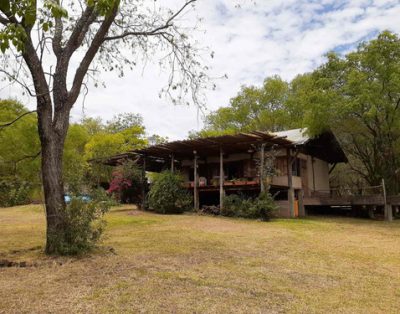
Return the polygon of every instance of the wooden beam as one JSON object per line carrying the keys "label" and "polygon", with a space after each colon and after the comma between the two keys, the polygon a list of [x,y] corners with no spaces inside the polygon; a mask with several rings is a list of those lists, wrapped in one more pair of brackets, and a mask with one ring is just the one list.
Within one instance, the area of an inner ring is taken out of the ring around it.
{"label": "wooden beam", "polygon": [[143,158],[142,173],[142,210],[145,210],[146,204],[146,186],[147,182],[146,177],[146,157],[144,154]]}
{"label": "wooden beam", "polygon": [[335,168],[337,164],[338,163],[334,163],[332,167],[331,167],[329,171],[329,175],[332,173]]}
{"label": "wooden beam", "polygon": [[299,192],[298,203],[299,201],[299,217],[305,217],[306,215],[304,203],[304,191],[302,188]]}
{"label": "wooden beam", "polygon": [[314,157],[311,157],[312,174],[313,180],[313,192],[317,191],[316,190],[315,177],[314,161]]}
{"label": "wooden beam", "polygon": [[199,203],[198,186],[198,177],[197,164],[198,154],[197,156],[197,151],[192,152],[194,153],[194,208],[196,211],[199,210]]}
{"label": "wooden beam", "polygon": [[220,170],[219,174],[220,180],[219,179],[220,187],[219,185],[220,199],[220,209],[224,208],[223,207],[224,191],[224,175],[223,162],[224,164],[223,155],[223,151],[221,147],[220,149]]}
{"label": "wooden beam", "polygon": [[171,173],[174,173],[174,155],[172,152],[171,157]]}
{"label": "wooden beam", "polygon": [[294,201],[295,201],[293,185],[292,163],[291,156],[291,149],[289,148],[287,148],[287,167],[288,187],[288,195],[289,207],[290,217],[293,218],[294,218],[295,215],[294,210]]}
{"label": "wooden beam", "polygon": [[385,181],[383,178],[382,180],[383,197],[384,201],[384,212],[385,220],[389,222],[391,222],[393,219],[393,214],[392,205],[388,203],[386,190]]}
{"label": "wooden beam", "polygon": [[265,143],[262,143],[261,146],[260,155],[261,153],[260,160],[260,193],[264,193],[265,191]]}

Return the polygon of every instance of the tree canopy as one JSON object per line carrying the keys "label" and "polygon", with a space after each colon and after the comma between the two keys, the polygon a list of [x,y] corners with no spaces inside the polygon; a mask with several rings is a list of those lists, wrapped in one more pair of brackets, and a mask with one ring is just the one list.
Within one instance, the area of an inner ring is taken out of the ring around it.
{"label": "tree canopy", "polygon": [[[40,150],[40,146],[37,128],[37,118],[35,113],[31,113],[18,101],[10,99],[11,100],[0,100],[0,177],[19,177],[26,181],[30,181],[38,184],[39,180],[40,166],[39,160]],[[24,114],[25,115],[17,121],[16,120]],[[12,125],[7,125],[13,121],[15,121]]]}

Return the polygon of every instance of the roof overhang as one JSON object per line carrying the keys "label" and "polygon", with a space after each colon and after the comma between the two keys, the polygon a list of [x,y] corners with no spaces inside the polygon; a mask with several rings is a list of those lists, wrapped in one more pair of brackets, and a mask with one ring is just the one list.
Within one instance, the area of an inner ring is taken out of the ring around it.
{"label": "roof overhang", "polygon": [[347,159],[336,138],[331,131],[325,132],[318,136],[313,138],[303,135],[302,140],[298,142],[295,138],[291,138],[291,133],[298,133],[300,129],[296,130],[287,131],[287,135],[283,132],[273,133],[257,131],[246,133],[240,133],[232,135],[227,135],[170,142],[152,146],[142,149],[132,151],[114,156],[100,162],[113,166],[117,165],[128,159],[134,160],[139,164],[143,164],[145,159],[147,169],[159,170],[165,168],[170,162],[172,155],[177,162],[187,159],[192,159],[195,154],[200,157],[214,156],[219,155],[221,149],[225,154],[242,153],[248,153],[250,149],[254,150],[262,144],[265,144],[267,148],[274,146],[278,148],[295,148],[304,153],[326,161],[332,163],[347,162]]}

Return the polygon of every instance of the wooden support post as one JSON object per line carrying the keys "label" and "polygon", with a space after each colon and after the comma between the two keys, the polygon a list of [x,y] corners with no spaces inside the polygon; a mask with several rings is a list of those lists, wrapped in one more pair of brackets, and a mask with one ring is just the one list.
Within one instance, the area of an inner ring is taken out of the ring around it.
{"label": "wooden support post", "polygon": [[146,187],[147,183],[146,174],[146,156],[143,156],[142,174],[142,210],[145,210],[146,206]]}
{"label": "wooden support post", "polygon": [[171,173],[174,173],[174,155],[172,152],[171,157]]}
{"label": "wooden support post", "polygon": [[220,161],[219,182],[220,202],[220,209],[224,208],[223,207],[224,191],[224,174],[223,161],[224,163],[223,156],[223,151],[221,147],[220,149]]}
{"label": "wooden support post", "polygon": [[198,180],[197,161],[198,157],[196,151],[194,151],[194,208],[196,211],[199,210],[199,203],[198,186]]}
{"label": "wooden support post", "polygon": [[264,193],[265,191],[265,144],[264,142],[261,146],[260,155],[261,153],[260,160],[260,193]]}
{"label": "wooden support post", "polygon": [[311,157],[312,174],[313,182],[313,192],[315,192],[316,188],[315,180],[315,176],[314,161],[314,157]]}
{"label": "wooden support post", "polygon": [[385,220],[389,222],[391,222],[393,219],[393,213],[391,204],[388,204],[387,199],[386,188],[384,179],[382,179],[382,184],[384,203],[384,212]]}
{"label": "wooden support post", "polygon": [[295,198],[293,184],[292,164],[291,155],[291,149],[289,148],[287,148],[287,166],[288,186],[288,195],[289,207],[290,217],[293,218],[295,217],[294,208],[294,204]]}
{"label": "wooden support post", "polygon": [[306,215],[304,203],[304,190],[302,189],[300,190],[299,191],[299,198],[298,202],[300,203],[298,203],[299,209],[299,217],[305,217]]}

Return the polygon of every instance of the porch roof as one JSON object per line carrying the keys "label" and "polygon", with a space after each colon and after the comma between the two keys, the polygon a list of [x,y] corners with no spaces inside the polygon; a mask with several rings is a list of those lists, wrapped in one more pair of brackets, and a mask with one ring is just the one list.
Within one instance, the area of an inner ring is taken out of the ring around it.
{"label": "porch roof", "polygon": [[332,132],[325,132],[318,137],[312,138],[307,136],[304,129],[296,129],[287,131],[274,133],[259,131],[230,135],[226,135],[186,140],[175,141],[152,146],[143,149],[135,150],[114,156],[108,159],[105,163],[109,165],[116,165],[123,160],[130,159],[134,160],[141,165],[146,157],[147,168],[161,168],[169,164],[172,154],[175,160],[180,161],[184,159],[192,159],[195,151],[199,157],[214,156],[219,154],[221,148],[225,154],[240,153],[246,153],[251,149],[256,152],[258,146],[263,143],[268,147],[276,146],[280,148],[292,147],[297,149],[301,152],[317,157],[330,163],[347,162],[347,159],[338,142]]}
{"label": "porch roof", "polygon": [[256,148],[257,145],[264,143],[268,146],[276,145],[282,147],[290,146],[294,143],[285,137],[276,135],[271,133],[255,131],[256,132],[244,133],[240,133],[232,135],[227,135],[193,139],[170,142],[148,147],[143,149],[133,151],[139,154],[149,156],[153,156],[162,158],[169,157],[173,154],[176,159],[180,159],[193,158],[194,152],[201,156],[219,155],[221,148],[226,154],[235,153],[246,152],[252,147]]}

